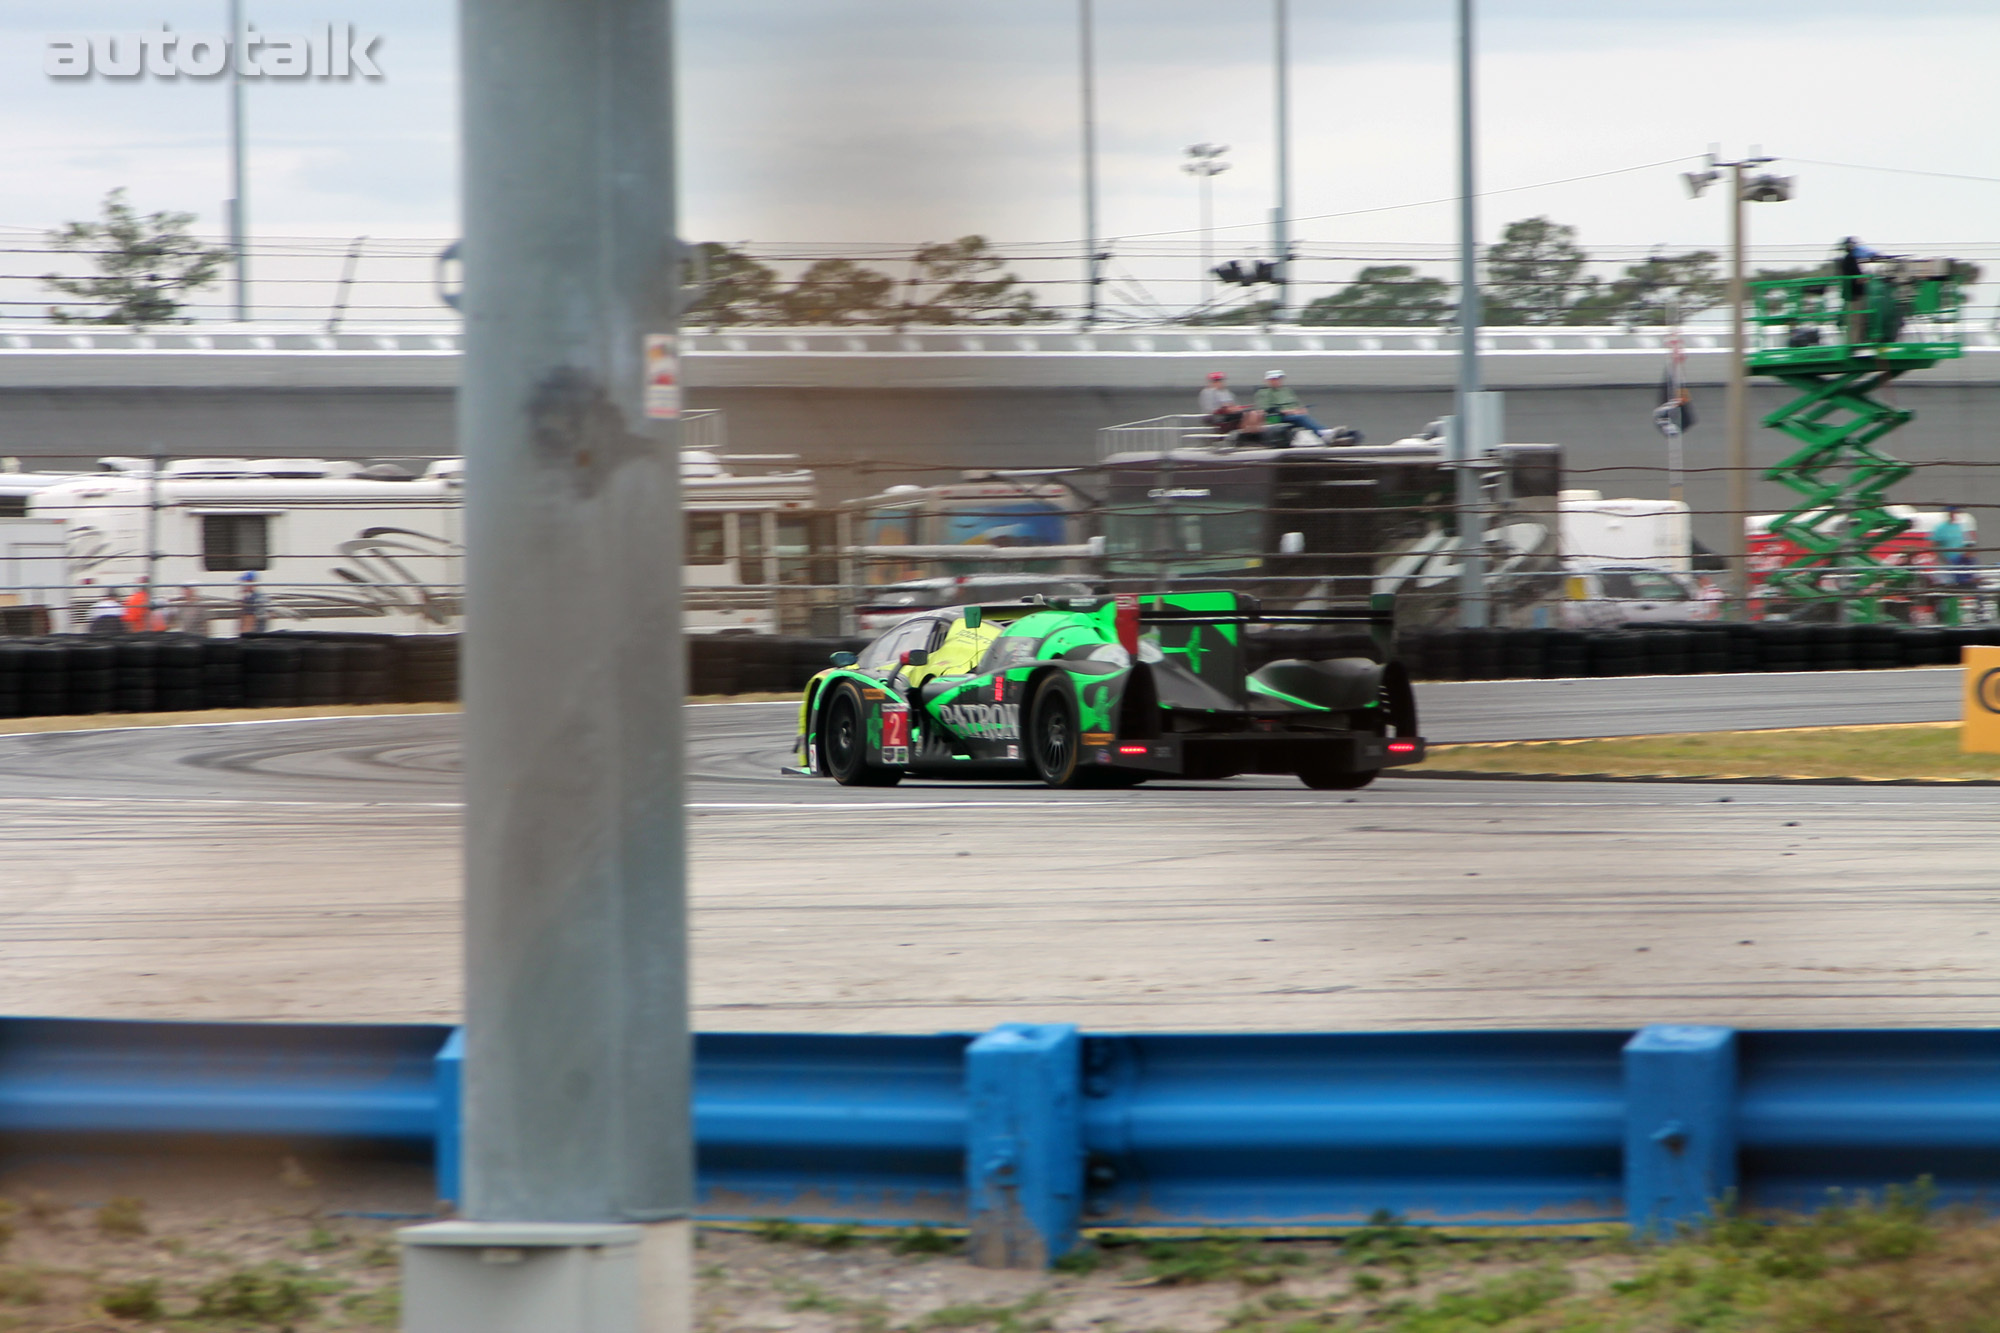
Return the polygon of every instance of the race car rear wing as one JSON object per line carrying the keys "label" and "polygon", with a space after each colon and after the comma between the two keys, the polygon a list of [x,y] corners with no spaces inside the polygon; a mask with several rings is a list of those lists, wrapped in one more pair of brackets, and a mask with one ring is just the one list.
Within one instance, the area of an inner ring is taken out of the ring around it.
{"label": "race car rear wing", "polygon": [[[1374,594],[1367,604],[1355,603],[1311,611],[1262,612],[1261,604],[1252,596],[1234,591],[1214,593],[1140,595],[1137,599],[1140,623],[1163,623],[1232,625],[1249,624],[1363,624],[1389,626],[1394,624],[1394,595]],[[1112,603],[1113,597],[1046,597],[1038,594],[1021,599],[1024,603],[1074,611],[1094,611]],[[1174,605],[1170,599],[1190,600],[1229,597],[1236,603],[1233,609],[1221,610],[1198,606]]]}

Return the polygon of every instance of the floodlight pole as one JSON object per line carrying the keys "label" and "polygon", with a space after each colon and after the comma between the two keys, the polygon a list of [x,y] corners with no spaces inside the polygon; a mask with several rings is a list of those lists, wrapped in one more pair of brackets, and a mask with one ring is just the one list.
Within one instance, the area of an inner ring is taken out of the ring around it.
{"label": "floodlight pole", "polygon": [[1483,438],[1486,416],[1475,406],[1483,389],[1477,347],[1483,315],[1477,268],[1476,166],[1473,0],[1458,0],[1458,65],[1460,353],[1452,452],[1456,482],[1456,520],[1459,536],[1459,615],[1462,628],[1485,627],[1489,619],[1484,548],[1484,515],[1477,465],[1481,451],[1498,442]]}
{"label": "floodlight pole", "polygon": [[[442,1273],[466,1288],[453,1328],[526,1328],[525,1301],[478,1301],[542,1270],[495,1266],[522,1247],[638,1247],[640,1296],[634,1331],[685,1329],[692,1173],[686,980],[679,422],[648,417],[670,407],[673,341],[678,293],[669,0],[484,0],[460,6],[464,183],[464,356],[457,418],[467,472],[468,623],[464,674],[466,942],[463,1222],[406,1233],[406,1314],[406,1330],[433,1316]],[[514,1322],[481,1323],[473,1309],[498,1311]],[[478,1251],[449,1264],[453,1244]],[[610,1282],[615,1265],[589,1269]]]}
{"label": "floodlight pole", "polygon": [[1085,298],[1082,322],[1086,327],[1096,324],[1098,316],[1098,291],[1099,239],[1094,62],[1094,23],[1093,0],[1078,0],[1080,83],[1080,108],[1084,222]]}
{"label": "floodlight pole", "polygon": [[1746,326],[1745,238],[1746,206],[1743,193],[1745,160],[1728,162],[1730,186],[1730,267],[1728,292],[1731,320],[1731,354],[1726,394],[1727,442],[1729,461],[1729,582],[1736,617],[1750,619],[1750,579],[1747,524],[1751,503]]}
{"label": "floodlight pole", "polygon": [[1273,256],[1276,278],[1270,322],[1283,322],[1289,306],[1290,264],[1290,149],[1289,116],[1288,0],[1274,0],[1274,111],[1276,195],[1273,217]]}
{"label": "floodlight pole", "polygon": [[228,203],[228,223],[233,266],[234,317],[239,323],[249,319],[250,302],[247,245],[247,191],[245,111],[243,64],[246,58],[243,0],[230,0],[229,7],[229,79],[230,167],[232,196]]}

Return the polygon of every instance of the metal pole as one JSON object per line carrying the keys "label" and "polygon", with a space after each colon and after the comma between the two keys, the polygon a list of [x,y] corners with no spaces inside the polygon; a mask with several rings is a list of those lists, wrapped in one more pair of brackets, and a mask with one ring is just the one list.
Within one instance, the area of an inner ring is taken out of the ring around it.
{"label": "metal pole", "polygon": [[1212,297],[1213,241],[1212,205],[1213,171],[1198,171],[1200,194],[1201,266],[1200,305],[1205,311]]}
{"label": "metal pole", "polygon": [[1473,0],[1458,0],[1460,323],[1460,348],[1456,411],[1456,504],[1460,543],[1460,622],[1463,627],[1483,627],[1488,620],[1485,578],[1483,507],[1476,464],[1479,449],[1494,442],[1477,438],[1480,422],[1475,419],[1474,396],[1483,388],[1477,352],[1482,313],[1477,268]]}
{"label": "metal pole", "polygon": [[352,244],[344,262],[342,274],[337,287],[335,301],[325,328],[327,334],[335,333],[344,316],[358,263],[367,236],[356,237]]}
{"label": "metal pole", "polygon": [[1079,41],[1085,245],[1085,311],[1082,322],[1088,327],[1097,321],[1099,244],[1097,207],[1098,198],[1094,80],[1094,37],[1093,0],[1079,0]]}
{"label": "metal pole", "polygon": [[1684,438],[1679,422],[1685,419],[1684,353],[1679,324],[1678,297],[1669,296],[1666,314],[1669,328],[1669,401],[1677,406],[1664,423],[1663,430],[1667,440],[1669,499],[1677,503],[1684,502]]}
{"label": "metal pole", "polygon": [[1285,318],[1289,303],[1289,264],[1290,168],[1288,72],[1288,0],[1274,0],[1274,17],[1276,180],[1276,205],[1273,221],[1276,282],[1271,322],[1280,322]]}
{"label": "metal pole", "polygon": [[[674,382],[677,266],[670,0],[482,0],[461,7],[465,348],[457,418],[467,470],[466,534],[469,611],[465,641],[466,940],[464,1213],[476,1222],[645,1223],[641,1267],[683,1270],[692,1197],[682,764],[681,498],[678,420],[654,420],[672,401],[647,387]],[[638,1328],[686,1326],[684,1281],[647,1305]]]}
{"label": "metal pole", "polygon": [[146,600],[148,611],[148,623],[142,623],[141,629],[148,628],[152,615],[158,612],[157,563],[160,556],[158,534],[160,507],[160,485],[165,461],[164,446],[156,442],[150,448],[151,469],[149,474],[145,564]]}
{"label": "metal pole", "polygon": [[1730,585],[1737,618],[1749,619],[1750,595],[1747,525],[1751,504],[1748,409],[1748,387],[1745,318],[1745,202],[1743,198],[1743,161],[1730,163],[1730,268],[1728,294],[1731,316],[1731,357],[1727,383],[1726,408],[1729,467],[1728,542]]}
{"label": "metal pole", "polygon": [[230,46],[230,94],[229,111],[232,197],[229,202],[230,249],[233,255],[234,318],[239,322],[248,321],[250,305],[247,245],[247,196],[245,118],[243,64],[247,57],[243,0],[229,0]]}

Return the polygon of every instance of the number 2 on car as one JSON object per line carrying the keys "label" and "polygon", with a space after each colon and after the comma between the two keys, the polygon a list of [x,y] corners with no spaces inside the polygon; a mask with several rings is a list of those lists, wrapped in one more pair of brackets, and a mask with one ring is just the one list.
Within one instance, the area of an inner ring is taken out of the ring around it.
{"label": "number 2 on car", "polygon": [[909,712],[906,704],[884,704],[882,711],[881,744],[881,762],[894,765],[907,764],[909,747]]}

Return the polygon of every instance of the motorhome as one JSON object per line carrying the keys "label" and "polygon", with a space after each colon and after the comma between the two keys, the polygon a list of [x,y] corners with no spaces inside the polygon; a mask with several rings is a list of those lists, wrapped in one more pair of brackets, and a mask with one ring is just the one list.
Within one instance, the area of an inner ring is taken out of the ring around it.
{"label": "motorhome", "polygon": [[[163,605],[191,586],[214,627],[224,632],[246,626],[246,594],[255,589],[255,615],[273,628],[327,628],[446,633],[461,628],[464,609],[463,465],[459,459],[438,460],[421,467],[302,459],[210,459],[175,459],[156,469],[147,459],[106,459],[103,471],[35,489],[24,500],[30,517],[61,522],[66,544],[66,608],[73,625],[103,592],[151,584]],[[798,561],[816,491],[811,472],[795,468],[755,475],[735,475],[727,456],[693,448],[682,452],[687,628],[692,632],[770,633],[780,628],[781,599],[773,588]]]}
{"label": "motorhome", "polygon": [[[1240,587],[1274,606],[1313,607],[1386,594],[1396,597],[1398,624],[1415,627],[1457,623],[1460,537],[1454,470],[1438,437],[1414,437],[1385,445],[1240,446],[1200,430],[1198,418],[1171,417],[1101,429],[1098,473],[1103,493],[1104,573],[1114,581],[1166,587],[1179,583]],[[1562,450],[1553,444],[1504,444],[1478,467],[1489,612],[1496,626],[1550,623],[1563,592],[1558,556],[1556,497],[1562,474]]]}

